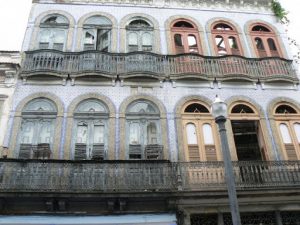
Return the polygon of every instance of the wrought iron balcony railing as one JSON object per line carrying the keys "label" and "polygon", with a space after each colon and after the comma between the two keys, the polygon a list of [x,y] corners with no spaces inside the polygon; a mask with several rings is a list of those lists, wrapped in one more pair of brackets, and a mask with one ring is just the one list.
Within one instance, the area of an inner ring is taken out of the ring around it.
{"label": "wrought iron balcony railing", "polygon": [[[0,192],[29,192],[96,193],[108,192],[112,193],[121,192],[126,192],[130,193],[137,192],[168,192],[189,191],[226,190],[224,167],[222,162],[183,162],[173,163],[166,161],[155,160],[141,161],[87,161],[34,160],[0,159]],[[233,162],[236,186],[238,190],[258,188],[273,188],[300,187],[300,161],[245,161],[243,162]]]}
{"label": "wrought iron balcony railing", "polygon": [[146,76],[160,80],[169,79],[175,80],[180,79],[195,78],[207,80],[244,79],[254,81],[260,80],[263,81],[284,80],[292,82],[299,82],[291,60],[279,58],[247,58],[239,56],[233,56],[211,57],[192,54],[170,55],[160,55],[151,53],[143,52],[122,53],[118,54],[94,51],[74,52],[62,52],[54,50],[35,50],[37,51],[26,52],[21,75],[24,77],[46,74],[63,77],[70,75],[71,78],[87,75],[97,75],[115,79],[118,75],[121,79],[138,76]]}

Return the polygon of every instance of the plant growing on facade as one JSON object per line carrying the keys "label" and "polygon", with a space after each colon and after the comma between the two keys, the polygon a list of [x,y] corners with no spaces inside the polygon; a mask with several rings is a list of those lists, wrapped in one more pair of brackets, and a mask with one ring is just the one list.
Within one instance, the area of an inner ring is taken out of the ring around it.
{"label": "plant growing on facade", "polygon": [[290,23],[289,22],[288,18],[287,17],[288,12],[281,6],[280,2],[279,2],[276,0],[272,0],[272,11],[273,11],[275,15],[281,23],[286,24]]}
{"label": "plant growing on facade", "polygon": [[[288,27],[288,26],[290,22],[287,16],[288,14],[288,13],[282,6],[278,0],[272,0],[272,10],[277,18],[280,22]],[[294,60],[298,65],[300,62],[300,46],[296,41],[296,40],[290,37],[288,37],[289,44],[296,49],[297,52],[293,55]]]}

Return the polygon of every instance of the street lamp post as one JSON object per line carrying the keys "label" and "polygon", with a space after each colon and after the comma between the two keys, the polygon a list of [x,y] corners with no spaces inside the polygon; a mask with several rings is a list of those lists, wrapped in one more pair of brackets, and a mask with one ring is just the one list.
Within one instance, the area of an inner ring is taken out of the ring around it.
{"label": "street lamp post", "polygon": [[241,225],[241,221],[240,216],[235,183],[235,179],[233,171],[232,161],[231,160],[229,148],[228,141],[226,133],[225,123],[227,118],[227,107],[226,103],[222,101],[216,95],[216,99],[212,105],[212,113],[215,119],[215,122],[218,124],[221,141],[222,151],[225,170],[225,177],[227,185],[228,194],[231,212],[232,220],[233,225]]}

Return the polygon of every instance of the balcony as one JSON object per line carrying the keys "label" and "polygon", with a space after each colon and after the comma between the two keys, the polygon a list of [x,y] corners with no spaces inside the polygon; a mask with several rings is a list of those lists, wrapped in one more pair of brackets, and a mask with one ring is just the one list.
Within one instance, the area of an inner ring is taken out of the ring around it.
{"label": "balcony", "polygon": [[[168,161],[155,160],[107,161],[88,161],[36,160],[0,159],[0,192],[5,193],[35,192],[38,193],[140,193],[185,192],[206,191],[217,190],[226,191],[226,187],[224,175],[224,167],[222,162],[188,162],[172,163]],[[269,189],[292,188],[300,186],[300,161],[254,161],[248,162],[245,161],[241,162],[233,162],[236,186],[238,190],[249,190],[265,188]]]}
{"label": "balcony", "polygon": [[248,58],[237,56],[210,57],[192,54],[170,55],[161,55],[143,52],[138,52],[118,54],[93,51],[75,52],[62,52],[54,50],[37,50],[25,53],[21,75],[25,79],[32,76],[38,76],[50,75],[59,77],[66,79],[69,75],[71,79],[86,76],[98,76],[114,80],[119,77],[121,80],[134,77],[147,77],[161,81],[165,80],[194,79],[198,79],[210,81],[217,80],[246,80],[255,82],[260,81],[264,82],[275,81],[285,81],[295,83],[299,81],[291,60],[273,57],[271,58]]}

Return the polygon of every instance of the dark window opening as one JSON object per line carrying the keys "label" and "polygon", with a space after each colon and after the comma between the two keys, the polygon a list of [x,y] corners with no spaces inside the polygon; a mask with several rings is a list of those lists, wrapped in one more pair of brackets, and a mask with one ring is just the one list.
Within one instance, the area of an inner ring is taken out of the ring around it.
{"label": "dark window opening", "polygon": [[267,41],[269,46],[269,49],[272,51],[277,51],[277,48],[275,43],[273,39],[269,38]]}
{"label": "dark window opening", "polygon": [[269,29],[263,26],[259,25],[255,26],[252,28],[252,31],[263,32],[271,32]]}
{"label": "dark window opening", "polygon": [[204,106],[200,104],[196,103],[192,104],[190,104],[190,105],[186,107],[184,112],[189,113],[209,113],[209,110]]}
{"label": "dark window opening", "polygon": [[261,136],[258,132],[258,122],[256,121],[233,121],[231,122],[237,154],[237,156],[239,161],[263,160],[265,159],[264,152],[262,140],[262,137],[258,137]]}
{"label": "dark window opening", "polygon": [[228,25],[223,23],[220,23],[216,25],[212,28],[215,30],[223,30],[224,31],[233,30],[233,28],[232,27]]}
{"label": "dark window opening", "polygon": [[255,38],[255,40],[256,46],[258,50],[265,50],[262,39],[260,38]]}
{"label": "dark window opening", "polygon": [[57,23],[57,16],[53,16],[49,18],[45,21],[45,23],[49,23],[54,24],[52,23]]}
{"label": "dark window opening", "polygon": [[248,106],[243,104],[239,104],[235,106],[234,106],[231,111],[231,113],[254,113],[254,111]]}
{"label": "dark window opening", "polygon": [[182,38],[181,34],[175,34],[174,37],[175,45],[178,46],[183,46],[182,39]]}
{"label": "dark window opening", "polygon": [[193,28],[195,27],[191,24],[185,21],[178,21],[180,22],[176,22],[173,26],[173,27],[184,28]]}
{"label": "dark window opening", "polygon": [[275,111],[276,114],[296,114],[297,112],[295,109],[290,106],[286,105],[281,105],[277,107]]}
{"label": "dark window opening", "polygon": [[191,225],[218,225],[218,215],[216,214],[199,214],[195,215],[191,215]]}
{"label": "dark window opening", "polygon": [[[275,213],[273,212],[244,212],[246,213],[241,213],[241,224],[254,225],[275,225],[277,224],[276,221]],[[224,225],[231,225],[232,223],[232,218],[230,213],[226,213],[224,214],[223,215]]]}

